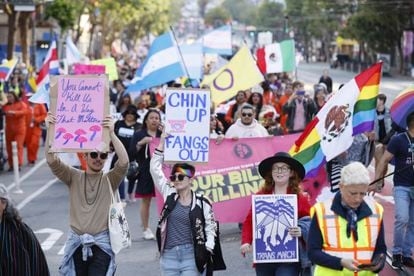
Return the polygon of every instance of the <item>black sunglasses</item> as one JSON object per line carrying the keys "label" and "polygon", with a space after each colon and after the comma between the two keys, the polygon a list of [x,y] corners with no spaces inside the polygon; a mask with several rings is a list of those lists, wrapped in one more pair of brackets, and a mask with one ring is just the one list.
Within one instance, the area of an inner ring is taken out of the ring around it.
{"label": "black sunglasses", "polygon": [[99,154],[100,159],[103,160],[107,159],[108,155],[108,153],[102,153],[98,154],[97,152],[90,152],[90,154],[89,154],[92,159],[96,159],[98,156]]}
{"label": "black sunglasses", "polygon": [[177,174],[179,175],[172,175],[169,177],[170,181],[178,181],[176,180],[180,181],[183,181],[185,177],[189,177],[188,176],[181,174]]}
{"label": "black sunglasses", "polygon": [[247,117],[252,117],[253,115],[253,113],[242,113],[241,115],[244,117],[249,116]]}

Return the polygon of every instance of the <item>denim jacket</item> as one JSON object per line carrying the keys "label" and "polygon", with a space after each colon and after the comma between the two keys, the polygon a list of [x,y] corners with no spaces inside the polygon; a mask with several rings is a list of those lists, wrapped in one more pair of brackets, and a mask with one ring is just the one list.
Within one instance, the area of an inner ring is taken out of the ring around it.
{"label": "denim jacket", "polygon": [[301,228],[303,241],[305,241],[304,243],[300,242],[299,243],[299,257],[301,265],[302,268],[306,268],[312,266],[312,264],[308,257],[307,251],[306,244],[308,238],[308,234],[311,221],[311,218],[308,216],[307,216],[300,218],[298,221],[298,226]]}
{"label": "denim jacket", "polygon": [[64,255],[63,259],[59,268],[59,274],[63,276],[76,276],[75,267],[73,258],[73,254],[79,246],[83,246],[82,251],[83,260],[86,261],[88,257],[92,256],[91,246],[96,245],[103,251],[111,257],[111,259],[108,270],[105,276],[110,276],[114,275],[116,268],[115,260],[115,256],[111,248],[109,234],[108,230],[103,231],[93,236],[89,234],[78,235],[72,230],[70,230],[68,236],[67,240],[65,244]]}

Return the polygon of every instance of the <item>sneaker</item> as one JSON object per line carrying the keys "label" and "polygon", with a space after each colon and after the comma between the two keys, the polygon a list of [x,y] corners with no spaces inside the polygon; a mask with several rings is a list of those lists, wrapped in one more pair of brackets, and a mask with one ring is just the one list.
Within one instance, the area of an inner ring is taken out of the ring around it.
{"label": "sneaker", "polygon": [[402,263],[406,266],[410,267],[414,267],[414,260],[410,257],[403,257],[402,259]]}
{"label": "sneaker", "polygon": [[132,194],[129,194],[129,202],[133,203],[136,202],[135,194],[134,193],[130,193]]}
{"label": "sneaker", "polygon": [[394,256],[393,254],[392,262],[392,266],[397,268],[401,268],[403,264],[402,263],[402,255],[400,254],[395,254]]}
{"label": "sneaker", "polygon": [[146,240],[155,240],[155,237],[150,228],[147,228],[143,233],[145,241]]}

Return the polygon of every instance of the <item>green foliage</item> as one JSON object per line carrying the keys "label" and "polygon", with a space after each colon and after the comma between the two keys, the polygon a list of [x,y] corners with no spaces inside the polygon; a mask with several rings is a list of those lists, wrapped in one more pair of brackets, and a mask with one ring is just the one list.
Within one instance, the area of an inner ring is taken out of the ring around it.
{"label": "green foliage", "polygon": [[222,7],[226,9],[230,14],[232,18],[233,19],[241,23],[243,23],[247,25],[254,25],[256,21],[257,10],[258,10],[257,6],[253,4],[250,0],[224,0],[223,4],[222,2]]}
{"label": "green foliage", "polygon": [[260,28],[283,28],[284,24],[284,22],[283,5],[269,0],[264,0],[258,9],[257,16],[257,23],[256,25]]}
{"label": "green foliage", "polygon": [[206,14],[204,20],[205,18],[205,24],[208,25],[215,27],[218,27],[225,24],[226,22],[230,20],[231,17],[229,12],[225,9],[222,7],[216,7],[214,8],[209,10]]}
{"label": "green foliage", "polygon": [[369,49],[375,52],[379,52],[392,53],[396,46],[399,46],[403,31],[409,22],[408,13],[400,7],[391,3],[374,1],[375,0],[367,0],[365,4],[360,6],[356,14],[350,17],[345,28],[345,29],[340,33],[346,37],[353,38],[361,42],[367,43]]}
{"label": "green foliage", "polygon": [[170,7],[173,5],[172,2],[177,0],[124,0],[120,1],[106,0],[101,0],[99,7],[100,12],[97,20],[102,26],[105,40],[107,45],[117,38],[135,40],[151,33],[157,35],[168,30],[171,19]]}
{"label": "green foliage", "polygon": [[72,27],[74,25],[76,18],[76,5],[74,1],[68,0],[56,0],[51,3],[46,5],[45,13],[46,17],[46,19],[52,18],[56,19],[63,32],[68,29]]}

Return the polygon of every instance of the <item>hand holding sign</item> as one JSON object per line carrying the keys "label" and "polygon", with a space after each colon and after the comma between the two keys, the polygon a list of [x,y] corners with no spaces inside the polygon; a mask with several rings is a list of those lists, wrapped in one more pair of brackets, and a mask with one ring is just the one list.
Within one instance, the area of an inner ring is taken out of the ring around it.
{"label": "hand holding sign", "polygon": [[188,89],[168,89],[166,95],[166,122],[170,136],[165,137],[165,161],[182,162],[191,162],[204,163],[208,162],[208,156],[210,128],[210,93],[208,90]]}

